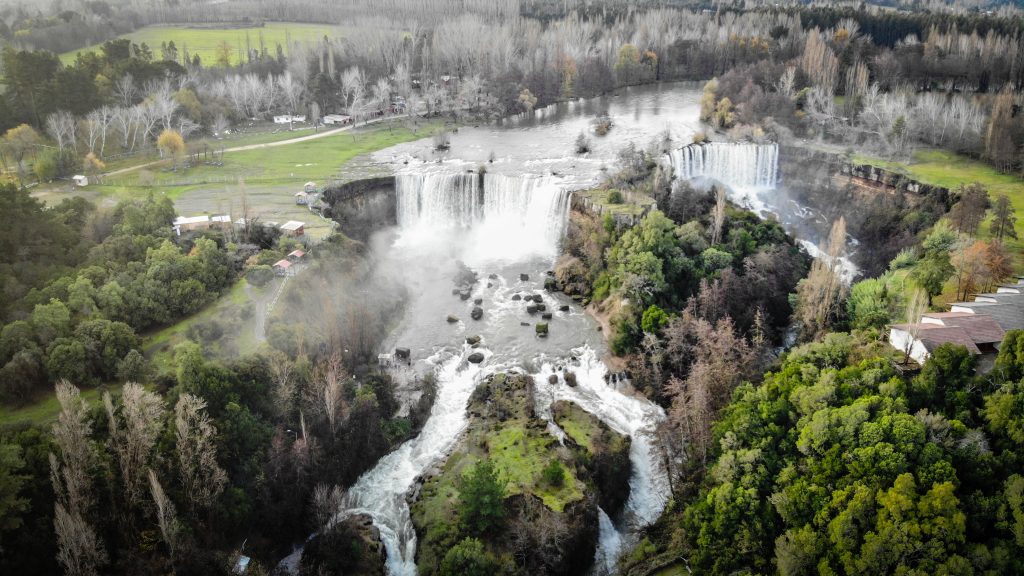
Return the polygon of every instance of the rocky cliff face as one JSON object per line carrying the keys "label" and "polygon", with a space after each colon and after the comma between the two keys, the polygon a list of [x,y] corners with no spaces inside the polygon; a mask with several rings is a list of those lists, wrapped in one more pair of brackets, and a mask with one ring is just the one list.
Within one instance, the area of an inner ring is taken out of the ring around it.
{"label": "rocky cliff face", "polygon": [[326,532],[316,535],[306,544],[301,561],[300,576],[318,576],[324,574],[356,574],[368,576],[384,576],[386,572],[385,563],[385,552],[378,529],[374,526],[370,517],[366,515],[355,515],[336,524]]}
{"label": "rocky cliff face", "polygon": [[323,198],[327,205],[324,214],[338,223],[342,232],[352,238],[365,242],[376,231],[396,224],[396,198],[394,177],[378,177],[350,182],[330,188],[324,192]]}

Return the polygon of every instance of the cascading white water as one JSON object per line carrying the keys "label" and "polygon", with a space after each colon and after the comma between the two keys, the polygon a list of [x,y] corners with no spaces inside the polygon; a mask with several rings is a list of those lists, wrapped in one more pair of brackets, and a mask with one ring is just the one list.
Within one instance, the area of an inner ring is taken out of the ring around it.
{"label": "cascading white water", "polygon": [[[407,576],[415,574],[416,537],[406,496],[416,480],[451,452],[468,421],[465,409],[473,389],[485,375],[512,366],[520,367],[562,342],[561,355],[584,344],[594,328],[579,310],[555,313],[554,334],[532,352],[515,334],[525,334],[520,324],[523,306],[511,297],[520,290],[541,291],[544,271],[552,266],[568,219],[569,196],[556,177],[485,175],[482,180],[474,173],[417,173],[397,176],[399,234],[394,246],[399,265],[416,283],[428,282],[434,291],[413,304],[423,316],[410,310],[405,335],[439,331],[438,322],[462,340],[463,324],[445,325],[437,305],[451,287],[449,277],[439,275],[434,263],[458,258],[481,272],[496,269],[506,272],[485,288],[478,285],[476,294],[484,297],[484,322],[473,327],[489,339],[512,338],[506,345],[493,346],[482,365],[466,365],[467,346],[448,360],[436,364],[438,396],[427,423],[420,434],[380,460],[350,488],[339,518],[361,513],[371,516],[386,548],[389,574]],[[668,480],[653,447],[653,428],[665,417],[662,409],[643,398],[621,393],[603,381],[606,370],[593,349],[588,346],[571,353],[577,360],[578,387],[547,386],[545,413],[550,414],[550,401],[563,398],[572,400],[620,433],[632,436],[630,494],[619,528],[601,511],[598,569],[612,570],[622,549],[631,543],[632,529],[653,522],[664,508]],[[523,281],[517,273],[530,266],[535,279]],[[440,342],[450,350],[452,341],[445,339]],[[543,372],[536,381],[548,382]]]}
{"label": "cascading white water", "polygon": [[393,576],[412,576],[416,574],[415,558],[416,537],[405,496],[417,478],[449,452],[467,423],[466,405],[473,390],[482,376],[482,370],[476,365],[466,364],[463,356],[469,352],[467,347],[461,356],[455,356],[440,365],[438,373],[439,391],[429,419],[420,434],[380,460],[374,468],[362,475],[347,493],[341,517],[357,514],[369,514],[378,529],[386,550],[388,572]]}
{"label": "cascading white water", "polygon": [[404,174],[396,176],[397,210],[397,221],[399,226],[406,229],[425,226],[432,227],[470,226],[478,221],[481,213],[481,204],[479,196],[479,178],[476,174],[431,172],[423,173]]}
{"label": "cascading white water", "polygon": [[557,178],[550,176],[509,176],[498,174],[485,174],[482,181],[476,173],[411,173],[396,176],[397,220],[404,233],[400,242],[441,252],[450,249],[451,238],[444,233],[453,230],[469,230],[469,236],[462,241],[470,248],[461,256],[469,264],[499,261],[515,261],[526,256],[555,257],[567,220],[570,194],[564,190]]}
{"label": "cascading white water", "polygon": [[777,185],[778,163],[778,144],[733,143],[712,142],[701,144],[692,144],[670,152],[670,160],[677,176],[686,179],[693,179],[702,177],[714,179],[734,188],[751,188],[764,189],[773,188]]}
{"label": "cascading white water", "polygon": [[[607,369],[590,347],[576,351],[576,362],[566,368],[575,372],[577,387],[549,383],[549,377],[557,373],[552,363],[545,363],[536,378],[539,407],[538,413],[550,420],[550,404],[557,400],[570,400],[608,425],[613,431],[631,437],[630,458],[631,466],[630,493],[625,506],[624,517],[628,528],[637,529],[653,523],[665,508],[669,491],[668,476],[654,443],[655,427],[666,418],[663,409],[640,395],[625,394],[608,385],[604,379]],[[606,570],[612,571],[623,548],[636,542],[623,542],[623,535],[605,515],[600,526],[600,537],[596,560],[603,563]]]}

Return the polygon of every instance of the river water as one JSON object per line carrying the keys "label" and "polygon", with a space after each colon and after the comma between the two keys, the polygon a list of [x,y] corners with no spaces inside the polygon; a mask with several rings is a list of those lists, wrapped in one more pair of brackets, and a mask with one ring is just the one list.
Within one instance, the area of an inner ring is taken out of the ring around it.
{"label": "river water", "polygon": [[[549,419],[551,402],[570,399],[615,430],[632,438],[630,495],[623,513],[614,518],[600,510],[600,537],[594,572],[613,572],[617,557],[635,543],[638,529],[654,521],[665,508],[669,483],[653,438],[654,429],[665,417],[663,410],[631,390],[626,384],[607,384],[603,357],[608,349],[595,321],[569,298],[542,290],[546,273],[554,268],[567,220],[570,191],[594,185],[616,167],[617,152],[629,143],[642,147],[670,137],[673,149],[685,147],[699,129],[699,88],[683,84],[632,88],[602,98],[553,106],[492,126],[466,127],[451,135],[449,151],[437,153],[429,139],[399,145],[375,154],[375,161],[390,167],[397,175],[398,227],[378,240],[378,268],[408,286],[411,297],[401,322],[386,339],[385,350],[398,346],[411,348],[415,372],[437,375],[438,397],[422,433],[382,459],[350,488],[341,516],[364,512],[373,518],[385,545],[390,575],[415,575],[416,538],[406,497],[419,478],[441,463],[455,446],[467,424],[466,405],[475,386],[487,375],[514,368],[536,376],[538,413]],[[735,182],[733,195],[771,196],[776,167],[747,166],[739,153],[722,148],[714,161],[734,168],[709,174],[705,165],[688,176]],[[528,314],[522,295],[541,294],[552,316],[548,338],[536,337],[534,326],[540,316]],[[468,301],[451,293],[461,262],[480,275]],[[577,373],[578,387],[548,383],[548,377],[567,366]],[[612,119],[612,128],[604,138],[593,135],[593,120],[601,115]],[[575,140],[582,131],[592,141],[591,153],[575,155]],[[471,351],[482,351],[486,359],[479,365],[466,361]],[[475,299],[481,299],[482,319],[469,318]],[[475,350],[465,344],[466,336],[481,336],[481,345]],[[765,149],[750,149],[756,157],[778,159]],[[664,161],[684,170],[681,158],[666,157]],[[753,188],[740,181],[740,174],[757,179]],[[469,172],[486,165],[484,177]]]}

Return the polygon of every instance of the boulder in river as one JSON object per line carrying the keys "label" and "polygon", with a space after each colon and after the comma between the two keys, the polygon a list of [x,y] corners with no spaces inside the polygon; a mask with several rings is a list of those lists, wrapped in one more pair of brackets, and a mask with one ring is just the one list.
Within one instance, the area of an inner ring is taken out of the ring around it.
{"label": "boulder in river", "polygon": [[571,387],[575,387],[577,385],[577,381],[575,373],[571,371],[565,371],[563,377],[567,385]]}
{"label": "boulder in river", "polygon": [[548,382],[551,384],[557,384],[558,380],[558,376],[555,374],[551,374],[548,378]]}
{"label": "boulder in river", "polygon": [[473,352],[467,357],[467,361],[471,363],[478,364],[484,361],[485,358],[483,353],[479,352]]}
{"label": "boulder in river", "polygon": [[489,279],[494,280],[498,279],[498,275],[494,273],[490,273],[488,277]]}
{"label": "boulder in river", "polygon": [[511,298],[512,301],[519,301],[523,299],[523,298],[520,294],[516,293],[517,294],[513,294],[513,296]]}
{"label": "boulder in river", "polygon": [[520,276],[520,280],[526,282],[524,281],[529,281],[529,275],[525,273],[521,273]]}
{"label": "boulder in river", "polygon": [[453,315],[448,315],[447,318],[447,322],[450,323],[455,323],[459,322],[459,318]]}
{"label": "boulder in river", "polygon": [[480,320],[483,315],[483,310],[480,306],[475,306],[471,312],[471,318],[474,320]]}
{"label": "boulder in river", "polygon": [[559,311],[563,312],[567,312],[570,310],[570,306],[568,305],[563,305],[559,306]]}
{"label": "boulder in river", "polygon": [[400,359],[407,360],[410,358],[410,348],[398,347],[395,350],[395,356]]}
{"label": "boulder in river", "polygon": [[548,334],[548,323],[537,323],[535,329],[536,334],[541,337],[546,337]]}
{"label": "boulder in river", "polygon": [[481,341],[481,337],[478,335],[473,335],[475,336],[470,336],[466,338],[466,343],[472,346],[476,346]]}
{"label": "boulder in river", "polygon": [[542,315],[542,319],[545,320],[551,320],[553,316],[552,313],[548,312],[544,312]]}
{"label": "boulder in river", "polygon": [[520,325],[523,326],[530,326],[530,323],[528,322],[521,322]]}
{"label": "boulder in river", "polygon": [[541,303],[538,303],[534,305],[539,312],[545,312],[547,309],[545,304]]}
{"label": "boulder in river", "polygon": [[535,304],[530,304],[526,307],[526,311],[530,314],[535,314],[538,310],[538,306]]}
{"label": "boulder in river", "polygon": [[471,290],[467,288],[463,289],[460,293],[460,297],[462,301],[468,300],[471,296]]}
{"label": "boulder in river", "polygon": [[474,300],[474,304],[478,306],[482,304],[483,303],[483,299],[482,298],[478,298]]}

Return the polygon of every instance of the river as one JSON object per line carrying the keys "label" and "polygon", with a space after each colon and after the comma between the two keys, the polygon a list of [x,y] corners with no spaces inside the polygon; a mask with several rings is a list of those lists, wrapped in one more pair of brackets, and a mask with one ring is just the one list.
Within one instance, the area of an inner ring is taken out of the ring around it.
{"label": "river", "polygon": [[[415,575],[416,538],[406,497],[418,478],[445,460],[467,425],[466,405],[475,386],[487,375],[515,367],[536,376],[538,413],[550,419],[550,403],[562,399],[573,401],[618,432],[631,436],[632,489],[624,512],[614,518],[600,511],[600,536],[594,571],[611,572],[619,555],[635,543],[638,529],[654,521],[666,507],[667,475],[653,441],[654,428],[665,418],[663,410],[622,384],[607,384],[602,358],[608,350],[596,322],[569,298],[542,290],[547,271],[553,270],[567,221],[571,191],[594,185],[616,168],[618,151],[630,143],[642,148],[669,137],[675,150],[686,146],[699,129],[699,89],[691,85],[658,85],[627,89],[593,100],[559,104],[491,126],[466,127],[451,135],[449,150],[439,153],[430,139],[402,144],[377,153],[373,159],[395,171],[398,227],[377,240],[378,269],[408,286],[410,297],[403,319],[386,340],[385,348],[410,347],[416,373],[436,373],[439,395],[422,433],[379,461],[350,488],[341,516],[364,513],[372,517],[386,547],[388,572],[396,576]],[[730,149],[724,144],[711,163],[690,168],[695,160],[675,153],[662,159],[690,177],[708,177],[727,183],[735,200],[770,197],[775,178],[777,148]],[[533,324],[539,319],[527,313],[521,295],[542,294],[552,315],[549,338],[536,337]],[[481,277],[468,301],[452,294],[453,280],[461,261]],[[561,365],[572,365],[580,385],[548,384],[548,376]],[[612,128],[604,138],[593,135],[593,120],[601,115],[612,119]],[[590,154],[575,155],[575,140],[582,131],[593,142]],[[482,319],[469,319],[476,298],[481,300]],[[464,342],[472,334],[481,336],[481,347],[473,350]],[[486,354],[481,365],[466,361],[472,350]],[[487,169],[482,178],[473,172],[483,165]]]}

